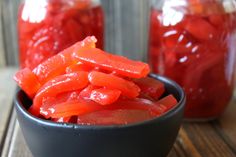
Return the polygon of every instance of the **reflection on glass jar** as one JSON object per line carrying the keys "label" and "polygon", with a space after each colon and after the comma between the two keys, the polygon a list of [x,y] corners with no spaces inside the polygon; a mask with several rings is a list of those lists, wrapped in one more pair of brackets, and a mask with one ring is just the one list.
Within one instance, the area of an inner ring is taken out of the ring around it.
{"label": "reflection on glass jar", "polygon": [[180,84],[184,89],[187,95],[187,103],[185,111],[185,117],[193,119],[203,119],[216,118],[222,113],[229,102],[232,96],[234,78],[235,56],[236,50],[235,46],[236,40],[236,2],[232,0],[177,0],[154,0],[152,4],[150,22],[149,51],[149,63],[151,64],[153,72],[168,76]]}
{"label": "reflection on glass jar", "polygon": [[103,32],[104,26],[103,11],[100,4],[99,0],[26,0],[19,6],[18,19],[18,24],[19,46],[20,56],[19,54],[21,68],[26,67],[33,68],[44,60],[53,55],[57,53],[78,41],[82,40],[89,35],[95,35],[98,40],[97,47],[103,48]]}

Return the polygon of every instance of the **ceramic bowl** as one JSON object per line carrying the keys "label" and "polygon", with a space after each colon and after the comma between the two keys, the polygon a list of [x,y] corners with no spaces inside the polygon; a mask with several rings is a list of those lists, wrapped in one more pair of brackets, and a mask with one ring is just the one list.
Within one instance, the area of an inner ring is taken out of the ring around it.
{"label": "ceramic bowl", "polygon": [[178,105],[170,111],[159,117],[149,120],[137,123],[125,125],[99,126],[80,125],[67,123],[57,123],[47,120],[41,119],[30,114],[27,110],[30,106],[31,102],[24,92],[21,90],[17,91],[15,99],[15,106],[17,113],[18,120],[27,144],[32,153],[36,157],[162,157],[166,156],[171,149],[175,141],[182,121],[185,102],[185,95],[181,87],[174,82],[162,76],[151,74],[150,76],[164,83],[166,90],[166,94],[172,94],[178,99]]}

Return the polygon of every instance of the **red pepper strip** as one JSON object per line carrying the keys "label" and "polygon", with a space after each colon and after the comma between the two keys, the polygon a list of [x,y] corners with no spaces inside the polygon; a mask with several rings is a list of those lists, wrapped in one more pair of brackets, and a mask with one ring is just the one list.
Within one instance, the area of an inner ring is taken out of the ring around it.
{"label": "red pepper strip", "polygon": [[61,104],[56,104],[48,108],[47,108],[43,106],[41,108],[41,115],[42,115],[46,118],[54,118],[67,117],[72,116],[79,115],[87,113],[90,113],[97,110],[101,110],[102,108],[102,106],[98,104],[90,102],[80,101],[66,101],[68,102],[59,103]]}
{"label": "red pepper strip", "polygon": [[53,106],[53,105],[62,103],[67,101],[71,101],[78,100],[79,98],[80,91],[79,90],[77,91],[72,91],[61,93],[57,95],[54,97],[49,97],[44,100],[42,106],[46,106],[48,107]]}
{"label": "red pepper strip", "polygon": [[139,86],[141,90],[141,94],[152,98],[157,100],[164,92],[165,91],[164,86],[165,85],[161,82],[155,79],[148,77],[144,77],[146,78],[136,79],[133,81]]}
{"label": "red pepper strip", "polygon": [[68,123],[70,121],[71,117],[62,117],[58,118],[53,118],[52,121],[57,122],[64,123]]}
{"label": "red pepper strip", "polygon": [[33,98],[41,86],[35,74],[28,68],[24,68],[19,71],[14,75],[14,79],[24,92],[31,98]]}
{"label": "red pepper strip", "polygon": [[[128,109],[132,110],[135,109],[140,110],[144,110],[149,111],[152,116],[159,116],[164,113],[164,111],[161,107],[154,104],[153,103],[153,102],[147,99],[139,98],[135,98],[137,99],[127,100],[119,100],[113,104],[118,106],[117,107],[116,109]],[[112,106],[114,105],[110,105],[108,106]]]}
{"label": "red pepper strip", "polygon": [[173,95],[171,94],[163,98],[156,102],[159,106],[163,108],[164,112],[166,112],[170,110],[176,106],[178,102],[177,101]]}
{"label": "red pepper strip", "polygon": [[[76,1],[76,2],[73,7],[75,8],[72,8],[78,11],[76,12],[83,10],[87,10],[91,7],[92,3],[91,0],[84,0],[82,1]],[[70,5],[69,7],[71,7]]]}
{"label": "red pepper strip", "polygon": [[92,85],[89,85],[81,91],[79,95],[79,98],[82,99],[89,100],[90,98],[90,96],[93,90],[97,88],[98,87],[96,87]]}
{"label": "red pepper strip", "polygon": [[[69,91],[71,92],[67,92],[59,94],[58,95],[54,97],[49,97],[45,99],[47,100],[44,100],[40,108],[40,114],[45,115],[43,114],[47,114],[47,111],[45,112],[44,108],[48,108],[57,104],[63,103],[69,101],[73,101],[80,100],[79,97],[80,91]],[[46,113],[43,113],[44,112]]]}
{"label": "red pepper strip", "polygon": [[66,73],[69,73],[83,71],[87,71],[88,72],[94,69],[95,68],[90,66],[83,64],[85,63],[77,62],[79,63],[70,66],[66,68]]}
{"label": "red pepper strip", "polygon": [[100,72],[92,71],[94,72],[90,72],[88,77],[91,84],[95,86],[105,87],[109,89],[116,89],[121,91],[123,93],[121,94],[130,98],[134,98],[138,96],[140,91],[140,88],[132,82],[119,77],[115,76],[111,74],[107,74]]}
{"label": "red pepper strip", "polygon": [[85,125],[83,124],[90,125],[123,125],[131,123],[139,122],[154,118],[150,115],[149,111],[139,110],[129,110],[123,109],[121,110],[105,110],[99,111],[84,115],[78,116],[77,121],[77,122],[75,123]]}
{"label": "red pepper strip", "polygon": [[[215,39],[215,38],[217,35],[217,31],[215,27],[211,25],[208,21],[202,18],[198,18],[196,19],[188,20],[190,21],[186,24],[185,29],[192,35],[196,38],[200,40],[204,40]],[[201,27],[201,30],[197,29],[200,27]]]}
{"label": "red pepper strip", "polygon": [[121,93],[121,91],[113,89],[107,89],[101,88],[99,89],[95,89],[91,92],[90,99],[100,104],[101,105],[109,105],[115,102],[119,97]]}
{"label": "red pepper strip", "polygon": [[72,60],[72,56],[73,52],[77,52],[82,51],[82,50],[87,48],[91,48],[95,47],[95,44],[97,40],[94,36],[90,36],[81,41],[76,43],[70,47],[66,49],[54,56],[48,59],[42,63],[37,66],[33,71],[38,78],[41,84],[43,84],[55,77],[59,75],[64,74],[67,67],[76,63]]}
{"label": "red pepper strip", "polygon": [[48,108],[42,108],[43,112],[40,113],[46,118],[58,118],[62,117],[75,116],[82,115],[90,113],[97,111],[106,110],[116,110],[121,109],[138,110],[142,110],[149,111],[152,116],[158,116],[162,114],[163,113],[163,109],[159,106],[155,105],[151,102],[149,100],[141,99],[135,99],[131,100],[119,100],[115,103],[111,105],[100,105],[92,101],[82,101],[82,100],[66,102],[59,104],[54,105]]}
{"label": "red pepper strip", "polygon": [[95,66],[108,71],[113,72],[115,71],[116,73],[121,75],[124,76],[134,78],[141,78],[146,76],[150,71],[148,64],[142,62],[130,60],[122,56],[114,55],[101,50],[97,48],[89,48],[91,49],[86,49],[83,51],[76,51],[73,55],[73,56],[76,61],[80,61],[85,63],[89,65]]}
{"label": "red pepper strip", "polygon": [[40,108],[43,102],[42,101],[48,97],[54,97],[59,94],[65,92],[77,90],[81,89],[87,86],[88,82],[88,73],[86,72],[80,72],[76,73],[73,73],[61,75],[56,77],[45,84],[40,88],[33,101],[33,105],[31,106],[29,110],[32,114],[37,115],[39,114]]}

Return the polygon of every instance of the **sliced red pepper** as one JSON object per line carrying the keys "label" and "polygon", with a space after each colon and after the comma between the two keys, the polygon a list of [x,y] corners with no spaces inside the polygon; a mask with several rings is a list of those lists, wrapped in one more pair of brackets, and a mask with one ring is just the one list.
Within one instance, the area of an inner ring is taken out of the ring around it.
{"label": "sliced red pepper", "polygon": [[204,13],[204,7],[202,3],[201,4],[200,0],[189,0],[189,9],[190,13],[195,14],[200,14],[200,15]]}
{"label": "sliced red pepper", "polygon": [[[64,25],[64,29],[66,29],[69,36],[70,36],[70,40],[75,41],[75,42],[78,41],[78,37],[83,37],[83,26],[80,26],[82,25],[75,20],[76,19],[69,17],[71,18],[66,19],[64,23],[65,23]],[[64,11],[62,15],[64,19],[65,18]],[[75,11],[73,12],[77,13],[74,9],[72,12]],[[75,14],[74,16],[76,16]],[[56,20],[58,20],[57,18]],[[72,30],[74,31],[71,31]]]}
{"label": "sliced red pepper", "polygon": [[216,0],[209,1],[201,0],[188,0],[189,4],[190,2],[188,9],[189,7],[189,10],[192,16],[193,15],[199,15],[204,17],[207,16],[214,14],[221,14],[225,13],[224,7],[223,6],[221,2]]}
{"label": "sliced red pepper", "polygon": [[101,110],[103,106],[92,102],[78,101],[69,101],[65,102],[48,107],[48,108],[43,106],[42,109],[43,112],[40,113],[46,118],[54,118],[67,117],[71,116],[80,115],[88,113],[90,113],[97,110]]}
{"label": "sliced red pepper", "polygon": [[72,91],[61,93],[57,95],[54,97],[49,97],[44,100],[42,104],[43,107],[47,107],[47,108],[56,104],[59,104],[64,102],[69,101],[79,100],[79,96],[80,92],[79,90],[77,91]]}
{"label": "sliced red pepper", "polygon": [[[161,107],[156,105],[151,101],[147,99],[139,98],[135,98],[137,99],[129,99],[131,100],[127,99],[121,100],[121,99],[114,103],[114,105],[115,108],[112,109],[121,109],[138,110],[144,110],[149,111],[152,116],[160,116],[164,111]],[[112,105],[108,105],[111,106],[112,108]]]}
{"label": "sliced red pepper", "polygon": [[146,78],[137,79],[133,81],[140,87],[141,91],[141,95],[144,95],[150,97],[154,99],[158,99],[164,92],[165,91],[164,86],[165,85],[161,82],[155,79],[148,77],[144,77]]}
{"label": "sliced red pepper", "polygon": [[99,88],[101,89],[96,89],[92,90],[90,97],[90,99],[102,105],[108,105],[114,103],[119,97],[121,93],[121,91],[113,89],[109,89]]}
{"label": "sliced red pepper", "polygon": [[152,117],[154,116],[150,115],[149,111],[141,110],[131,110],[123,109],[121,110],[105,110],[99,111],[84,115],[78,116],[77,120],[77,124],[88,125],[122,125],[131,123],[140,122],[146,120],[154,118]]}
{"label": "sliced red pepper", "polygon": [[132,100],[119,100],[115,103],[112,105],[100,105],[92,101],[84,101],[82,100],[66,102],[59,104],[54,105],[48,108],[43,108],[44,112],[40,113],[46,118],[56,118],[72,116],[77,115],[77,116],[86,114],[98,111],[105,110],[116,110],[121,109],[136,110],[140,110],[149,111],[152,116],[159,116],[163,113],[163,109],[159,106],[158,105],[154,105],[151,101],[143,99],[134,99]]}
{"label": "sliced red pepper", "polygon": [[25,68],[20,70],[14,75],[14,79],[23,91],[31,98],[33,98],[41,86],[41,85],[38,80],[35,74],[28,68]]}
{"label": "sliced red pepper", "polygon": [[217,27],[220,26],[221,26],[222,22],[223,24],[225,20],[223,15],[219,14],[212,14],[214,15],[210,15],[208,18],[211,24]]}
{"label": "sliced red pepper", "polygon": [[163,98],[158,101],[157,100],[157,104],[163,108],[164,112],[164,113],[168,111],[177,105],[178,102],[177,101],[175,97],[171,94]]}
{"label": "sliced red pepper", "polygon": [[83,99],[87,100],[90,99],[90,96],[93,90],[97,88],[98,87],[96,87],[92,85],[89,85],[81,91],[79,95],[80,98]]}
{"label": "sliced red pepper", "polygon": [[123,93],[121,94],[130,98],[134,98],[138,96],[140,91],[140,88],[131,81],[126,80],[122,78],[115,76],[111,74],[106,74],[101,72],[93,71],[94,72],[90,72],[88,77],[91,84],[95,86],[105,87],[109,89],[114,89],[119,90]]}
{"label": "sliced red pepper", "polygon": [[83,51],[75,52],[73,56],[76,61],[80,61],[85,63],[89,65],[95,66],[108,71],[113,72],[115,71],[116,73],[121,75],[124,76],[134,78],[141,78],[146,76],[150,71],[148,64],[142,62],[130,60],[122,56],[115,55],[108,53],[105,52],[97,48],[90,48],[92,49],[87,49]]}
{"label": "sliced red pepper", "polygon": [[81,99],[79,97],[80,91],[69,91],[71,92],[66,92],[56,95],[58,96],[53,97],[49,97],[44,100],[40,108],[40,114],[43,115],[47,115],[48,113],[46,110],[45,112],[45,108],[48,108],[57,104],[63,103],[69,101],[76,101]]}
{"label": "sliced red pepper", "polygon": [[162,37],[163,38],[163,42],[167,48],[172,48],[172,49],[177,45],[183,45],[183,46],[189,43],[189,41],[188,37],[184,34],[184,30],[176,28],[172,28],[167,30],[166,30]]}
{"label": "sliced red pepper", "polygon": [[29,110],[32,114],[37,115],[38,115],[40,110],[39,110],[43,102],[42,101],[48,97],[54,97],[59,94],[65,92],[77,90],[81,89],[87,86],[88,82],[88,73],[86,72],[79,72],[77,73],[73,73],[61,75],[56,77],[45,84],[40,88],[33,101],[33,105],[31,106]]}
{"label": "sliced red pepper", "polygon": [[[82,1],[76,1],[75,6],[74,4],[75,10],[79,11],[77,10],[81,11],[79,10],[85,10],[89,9],[89,6],[90,8],[92,3],[91,0],[84,0]],[[69,7],[71,7],[70,4]]]}
{"label": "sliced red pepper", "polygon": [[70,121],[71,117],[62,117],[58,118],[53,118],[52,121],[57,122],[64,123],[68,123]]}
{"label": "sliced red pepper", "polygon": [[85,63],[79,62],[78,63],[70,66],[66,68],[66,73],[69,73],[83,71],[87,71],[88,72],[94,69],[95,68],[90,66],[83,64]]}
{"label": "sliced red pepper", "polygon": [[87,48],[91,48],[95,47],[95,44],[97,40],[94,36],[91,36],[84,39],[85,40],[76,43],[72,46],[66,49],[54,56],[48,59],[42,63],[37,66],[33,71],[38,78],[41,84],[43,84],[50,80],[51,79],[59,75],[64,74],[67,67],[73,64],[77,64],[72,60],[72,56],[73,52],[77,52]]}
{"label": "sliced red pepper", "polygon": [[[199,40],[204,40],[215,39],[215,38],[217,35],[217,31],[210,23],[205,20],[201,18],[194,18],[191,20],[189,20],[185,27],[186,30],[196,38]],[[201,29],[198,28],[201,27]]]}

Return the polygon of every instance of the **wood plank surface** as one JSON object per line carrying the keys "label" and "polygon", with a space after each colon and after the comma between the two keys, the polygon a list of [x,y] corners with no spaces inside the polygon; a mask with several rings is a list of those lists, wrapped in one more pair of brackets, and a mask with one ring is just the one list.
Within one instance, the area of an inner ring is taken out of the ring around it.
{"label": "wood plank surface", "polygon": [[228,144],[228,145],[236,155],[236,97],[234,97],[234,99],[231,104],[227,109],[226,111],[219,120],[220,121],[215,122],[214,125],[216,129],[218,132],[222,137]]}
{"label": "wood plank surface", "polygon": [[26,145],[25,141],[22,135],[22,133],[20,129],[19,124],[17,121],[16,123],[13,134],[12,139],[13,139],[11,144],[9,148],[9,152],[8,156],[11,157],[32,157],[32,155],[27,146]]}
{"label": "wood plank surface", "polygon": [[[215,157],[232,157],[236,155],[228,146],[225,142],[217,132],[211,124],[207,123],[203,123],[199,124],[200,123],[195,123],[191,124],[187,123],[188,124],[184,124],[183,127],[184,128],[186,132],[188,137],[195,147],[201,156],[205,156],[210,157],[210,156]],[[187,145],[186,143],[183,145]]]}
{"label": "wood plank surface", "polygon": [[177,138],[175,144],[175,148],[178,155],[179,153],[179,156],[184,157],[189,157],[187,156],[196,157],[201,157],[201,156],[196,148],[193,144],[193,143],[189,138],[186,132],[182,127],[179,132],[179,134]]}
{"label": "wood plank surface", "polygon": [[8,127],[6,134],[5,140],[4,143],[3,149],[1,153],[1,157],[7,157],[9,153],[9,150],[11,146],[12,137],[14,133],[16,120],[16,113],[13,111],[11,115],[11,116]]}
{"label": "wood plank surface", "polygon": [[12,81],[12,77],[16,70],[15,68],[10,68],[6,69],[0,69],[0,153],[3,147],[3,143],[5,138],[5,135],[8,124],[10,118],[10,114],[12,109],[12,102],[14,95],[15,88],[16,86],[13,80]]}

